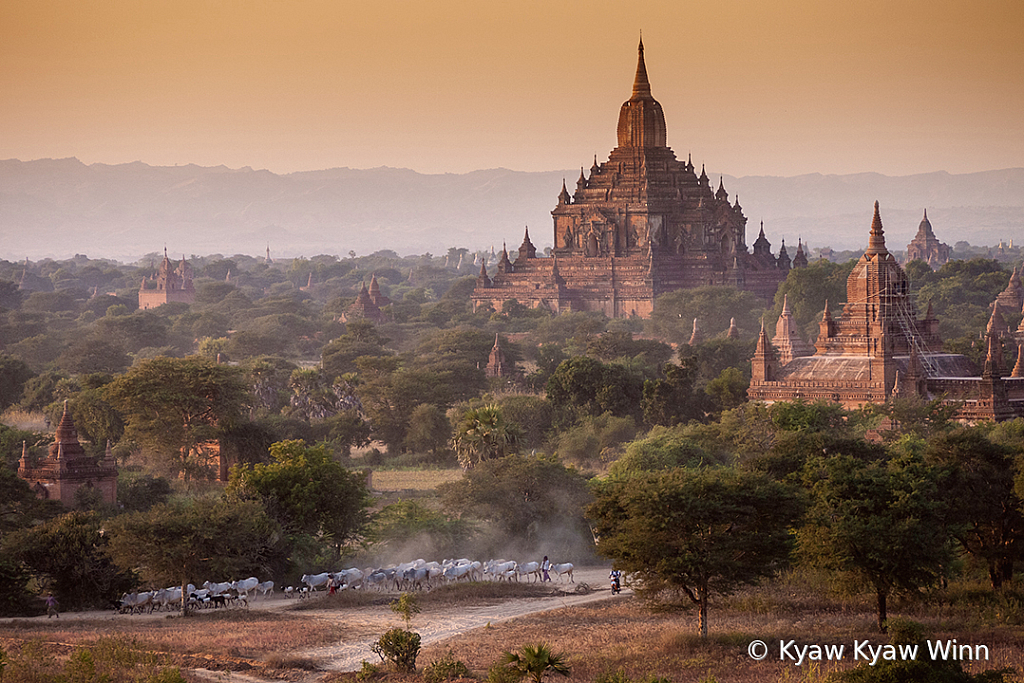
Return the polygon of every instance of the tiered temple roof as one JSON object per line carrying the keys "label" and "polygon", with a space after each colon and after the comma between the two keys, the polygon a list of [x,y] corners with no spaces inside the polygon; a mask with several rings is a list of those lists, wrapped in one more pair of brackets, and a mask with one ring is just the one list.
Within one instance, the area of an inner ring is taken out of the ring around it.
{"label": "tiered temple roof", "polygon": [[918,317],[906,275],[886,248],[879,208],[876,201],[868,248],[847,279],[847,301],[839,318],[834,319],[826,301],[814,355],[786,358],[771,348],[763,328],[753,360],[749,398],[769,402],[799,399],[835,401],[849,408],[886,401],[890,396],[942,397],[957,404],[961,420],[999,420],[1024,415],[1024,378],[1005,377],[1000,338],[1002,334],[998,310],[994,310],[987,334],[986,366],[980,376],[965,356],[942,353],[942,344],[930,304],[924,318]]}
{"label": "tiered temple roof", "polygon": [[97,461],[87,455],[78,438],[78,434],[66,400],[62,415],[57,427],[54,441],[49,447],[47,457],[36,463],[31,462],[25,444],[19,464],[18,476],[32,484],[37,496],[41,498],[61,501],[64,505],[70,507],[74,505],[76,496],[80,489],[88,489],[97,491],[105,503],[116,504],[117,467],[108,442],[105,457]]}
{"label": "tiered temple roof", "polygon": [[603,312],[610,317],[649,316],[656,296],[679,289],[711,285],[731,285],[770,300],[789,267],[780,268],[762,231],[752,255],[745,242],[746,219],[737,199],[731,203],[722,178],[716,191],[703,168],[698,176],[691,158],[681,162],[667,145],[665,117],[661,105],[653,98],[641,41],[631,96],[620,108],[616,132],[617,144],[604,163],[596,159],[588,172],[582,168],[573,193],[562,183],[553,212],[552,258],[539,258],[528,232],[513,263],[505,249],[494,273],[482,270],[472,297],[475,308],[491,307],[498,311],[505,300],[514,299],[525,305],[553,310],[590,310]]}
{"label": "tiered temple roof", "polygon": [[926,209],[917,233],[913,240],[908,244],[906,254],[906,262],[920,260],[925,262],[934,269],[938,268],[950,260],[951,248],[938,240],[933,231],[932,226],[927,216]]}

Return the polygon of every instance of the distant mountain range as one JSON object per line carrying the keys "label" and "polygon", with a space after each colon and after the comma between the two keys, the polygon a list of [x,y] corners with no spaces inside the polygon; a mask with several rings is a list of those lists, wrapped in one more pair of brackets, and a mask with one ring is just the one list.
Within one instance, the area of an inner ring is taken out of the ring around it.
{"label": "distant mountain range", "polygon": [[[264,170],[189,166],[157,167],[138,162],[118,165],[86,164],[73,159],[0,160],[0,259],[67,258],[77,253],[126,261],[166,248],[173,254],[263,254],[268,244],[274,257],[360,254],[388,248],[401,254],[444,253],[448,247],[489,248],[518,247],[526,225],[539,249],[551,245],[551,215],[564,178],[571,193],[579,171],[521,172],[495,168],[463,174],[426,175],[402,168],[334,169],[278,175]],[[881,174],[723,177],[732,201],[738,196],[748,218],[747,244],[753,244],[761,220],[775,251],[783,238],[791,246],[800,238],[814,247],[855,250],[866,245],[874,200],[879,200],[889,248],[902,251],[916,232],[925,208],[938,238],[951,246],[961,239],[975,245],[993,245],[1004,239],[1024,243],[1024,168],[956,175],[940,172],[892,178]],[[711,174],[717,189],[719,175]]]}

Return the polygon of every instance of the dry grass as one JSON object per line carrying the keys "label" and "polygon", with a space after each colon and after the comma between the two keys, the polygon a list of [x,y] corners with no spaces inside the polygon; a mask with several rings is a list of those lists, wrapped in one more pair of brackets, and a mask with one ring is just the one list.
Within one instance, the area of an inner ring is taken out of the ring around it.
{"label": "dry grass", "polygon": [[[793,639],[801,644],[824,643],[846,643],[848,652],[854,639],[869,639],[874,645],[888,643],[874,628],[874,615],[867,611],[840,615],[793,609],[784,617],[773,614],[752,614],[725,608],[710,611],[710,637],[704,642],[696,634],[696,619],[694,613],[650,613],[634,598],[624,597],[516,619],[466,634],[454,640],[425,646],[419,658],[424,665],[443,655],[449,647],[476,674],[484,678],[487,668],[500,658],[503,651],[539,641],[548,642],[556,652],[566,653],[573,672],[568,682],[591,682],[602,674],[623,670],[631,679],[654,675],[681,682],[712,680],[734,683],[775,683],[779,681],[821,681],[838,666],[831,664],[816,666],[779,662],[775,655],[761,662],[752,661],[746,653],[751,640],[760,639],[778,648],[778,641]],[[942,630],[938,624],[933,637],[989,645],[992,658],[974,671],[1010,666],[1022,671],[1024,635],[1006,628],[971,632]],[[840,666],[850,667],[854,662],[845,660]]]}
{"label": "dry grass", "polygon": [[47,426],[45,416],[42,412],[21,410],[21,409],[10,408],[0,415],[0,422],[10,427],[16,428],[20,430],[46,433],[50,431],[50,427]]}
{"label": "dry grass", "polygon": [[266,656],[329,644],[344,637],[344,631],[336,625],[307,616],[269,612],[235,610],[195,614],[187,618],[171,616],[161,619],[134,619],[130,616],[91,620],[67,620],[59,623],[37,620],[17,620],[0,625],[0,641],[7,640],[19,641],[34,640],[71,645],[91,644],[104,637],[130,637],[136,640],[140,648],[155,652],[175,654],[194,654],[261,659]]}
{"label": "dry grass", "polygon": [[372,488],[376,491],[425,491],[435,489],[439,484],[459,480],[463,475],[463,470],[455,469],[411,470],[374,470],[372,474]]}

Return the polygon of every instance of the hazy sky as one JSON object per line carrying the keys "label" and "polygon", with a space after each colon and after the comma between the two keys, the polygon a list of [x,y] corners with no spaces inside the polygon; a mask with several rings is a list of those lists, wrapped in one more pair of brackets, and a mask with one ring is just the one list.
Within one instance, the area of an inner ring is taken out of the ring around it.
{"label": "hazy sky", "polygon": [[896,175],[942,170],[959,173],[1024,166],[1024,0],[667,0],[658,2],[429,0],[0,0],[0,158],[77,157],[85,162],[248,166],[282,172],[338,167],[396,166],[432,173],[503,167],[519,170],[554,170],[590,165],[595,152],[602,161],[614,145],[618,108],[629,95],[641,29],[652,90],[666,112],[669,144],[679,156],[735,176],[876,171]]}

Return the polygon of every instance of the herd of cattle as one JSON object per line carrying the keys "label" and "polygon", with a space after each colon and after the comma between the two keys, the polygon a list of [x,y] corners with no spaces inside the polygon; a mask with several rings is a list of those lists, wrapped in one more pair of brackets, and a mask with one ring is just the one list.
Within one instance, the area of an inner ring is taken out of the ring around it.
{"label": "herd of cattle", "polygon": [[[317,591],[336,591],[348,589],[409,591],[430,589],[444,584],[465,581],[545,581],[544,568],[540,562],[519,563],[507,560],[490,560],[484,563],[463,558],[456,560],[434,561],[428,562],[422,559],[389,567],[360,569],[355,568],[302,576],[300,585],[283,587],[285,597],[307,597]],[[205,582],[198,590],[192,583],[186,586],[189,608],[224,607],[236,606],[248,608],[251,600],[274,593],[274,582],[251,577],[245,580],[220,583]],[[181,586],[145,592],[125,593],[116,604],[116,609],[122,613],[136,613],[179,609],[182,601]],[[573,563],[549,564],[546,578],[573,581]]]}

